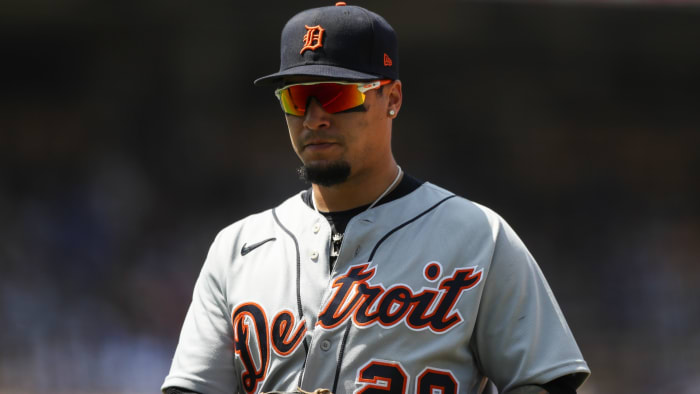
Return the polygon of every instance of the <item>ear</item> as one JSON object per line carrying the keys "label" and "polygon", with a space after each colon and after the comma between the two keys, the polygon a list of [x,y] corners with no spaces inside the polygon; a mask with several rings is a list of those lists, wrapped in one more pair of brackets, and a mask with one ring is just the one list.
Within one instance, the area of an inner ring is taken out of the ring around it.
{"label": "ear", "polygon": [[[387,113],[389,117],[393,119],[397,117],[402,103],[402,86],[400,80],[396,80],[385,87],[387,95]],[[390,115],[390,111],[394,110],[393,115]]]}

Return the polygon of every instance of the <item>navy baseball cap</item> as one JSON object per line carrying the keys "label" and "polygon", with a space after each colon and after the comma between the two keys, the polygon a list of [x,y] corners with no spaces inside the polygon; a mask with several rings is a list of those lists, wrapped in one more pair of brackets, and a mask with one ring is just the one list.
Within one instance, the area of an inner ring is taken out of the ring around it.
{"label": "navy baseball cap", "polygon": [[377,14],[361,7],[348,5],[339,1],[336,5],[305,10],[292,17],[283,28],[281,36],[281,59],[279,72],[262,77],[253,82],[258,86],[281,85],[285,80],[298,76],[316,76],[325,79],[332,79],[352,81],[362,81],[378,79],[398,80],[398,46],[396,33],[386,20]]}

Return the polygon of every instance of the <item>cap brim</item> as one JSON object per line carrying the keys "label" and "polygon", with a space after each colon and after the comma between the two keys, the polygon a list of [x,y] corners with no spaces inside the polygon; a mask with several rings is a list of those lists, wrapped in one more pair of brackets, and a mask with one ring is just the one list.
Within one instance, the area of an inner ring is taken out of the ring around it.
{"label": "cap brim", "polygon": [[290,79],[297,76],[302,77],[307,77],[311,76],[341,80],[358,81],[387,78],[381,75],[365,73],[330,65],[316,65],[304,65],[295,67],[259,78],[254,81],[255,86],[260,86],[283,85],[283,81]]}

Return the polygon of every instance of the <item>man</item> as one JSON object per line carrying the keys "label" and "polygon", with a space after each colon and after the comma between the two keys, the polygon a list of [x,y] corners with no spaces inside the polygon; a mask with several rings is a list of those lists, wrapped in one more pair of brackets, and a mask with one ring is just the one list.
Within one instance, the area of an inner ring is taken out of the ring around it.
{"label": "man", "polygon": [[313,391],[325,388],[333,393],[474,393],[492,392],[525,393],[574,393],[590,372],[538,266],[511,228],[493,211],[403,173],[391,151],[392,122],[402,107],[402,85],[398,75],[398,52],[395,32],[383,18],[363,8],[338,3],[334,6],[306,10],[293,17],[283,29],[280,72],[258,79],[256,85],[274,85],[286,119],[293,148],[302,162],[301,174],[312,186],[272,209],[248,217],[224,229],[214,241],[197,282],[172,365],[163,387],[165,392],[240,393]]}

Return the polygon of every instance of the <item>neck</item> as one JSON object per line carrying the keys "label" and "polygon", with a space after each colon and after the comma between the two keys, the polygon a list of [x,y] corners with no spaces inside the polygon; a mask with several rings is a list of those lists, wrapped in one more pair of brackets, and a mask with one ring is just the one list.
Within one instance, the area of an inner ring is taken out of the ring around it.
{"label": "neck", "polygon": [[399,169],[394,160],[392,158],[390,166],[386,166],[384,169],[373,174],[353,174],[343,183],[329,187],[325,187],[316,184],[312,184],[314,203],[317,209],[324,212],[331,212],[347,210],[374,203],[383,193],[388,192],[395,187],[401,179],[397,179]]}

